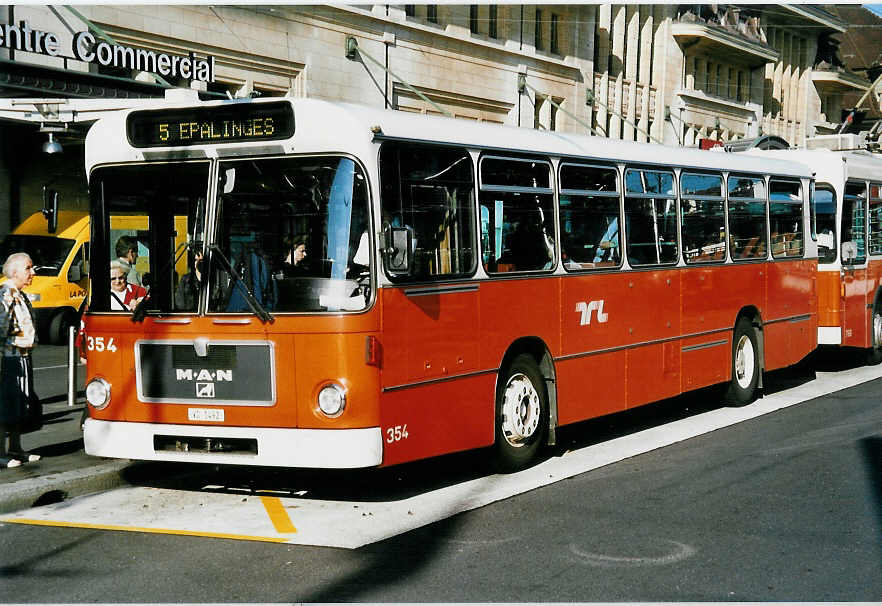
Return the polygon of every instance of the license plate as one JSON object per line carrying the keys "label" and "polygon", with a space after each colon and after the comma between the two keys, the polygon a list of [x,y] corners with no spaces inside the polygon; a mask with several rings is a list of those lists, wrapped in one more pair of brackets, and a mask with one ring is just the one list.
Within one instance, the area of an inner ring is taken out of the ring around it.
{"label": "license plate", "polygon": [[188,408],[188,419],[191,421],[205,421],[224,422],[224,409]]}

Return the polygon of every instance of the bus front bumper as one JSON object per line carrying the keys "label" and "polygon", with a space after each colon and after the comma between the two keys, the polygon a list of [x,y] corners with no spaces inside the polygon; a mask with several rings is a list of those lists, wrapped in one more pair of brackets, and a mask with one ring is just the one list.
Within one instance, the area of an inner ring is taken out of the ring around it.
{"label": "bus front bumper", "polygon": [[374,467],[382,464],[383,442],[380,427],[335,430],[239,427],[161,424],[106,421],[88,418],[83,429],[86,454],[102,457],[217,464],[340,469]]}

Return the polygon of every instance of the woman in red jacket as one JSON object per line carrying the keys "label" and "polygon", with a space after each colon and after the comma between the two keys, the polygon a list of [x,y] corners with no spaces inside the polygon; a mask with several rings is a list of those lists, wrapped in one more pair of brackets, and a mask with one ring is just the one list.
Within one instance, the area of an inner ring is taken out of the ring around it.
{"label": "woman in red jacket", "polygon": [[126,269],[117,261],[111,261],[110,266],[111,304],[110,306],[111,310],[121,310],[132,311],[147,294],[147,290],[139,285],[126,282]]}

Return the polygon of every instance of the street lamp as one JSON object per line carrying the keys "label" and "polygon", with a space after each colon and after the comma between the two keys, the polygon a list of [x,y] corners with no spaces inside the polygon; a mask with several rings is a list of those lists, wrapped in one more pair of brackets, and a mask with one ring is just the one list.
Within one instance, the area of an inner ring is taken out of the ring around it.
{"label": "street lamp", "polygon": [[59,142],[54,140],[53,132],[49,132],[48,135],[48,141],[42,145],[42,152],[48,154],[54,154],[63,152],[63,147]]}

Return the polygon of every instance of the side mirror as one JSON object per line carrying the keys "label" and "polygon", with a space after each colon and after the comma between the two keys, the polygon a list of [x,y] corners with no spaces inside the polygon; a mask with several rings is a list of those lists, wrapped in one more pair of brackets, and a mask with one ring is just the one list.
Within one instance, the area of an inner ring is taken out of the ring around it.
{"label": "side mirror", "polygon": [[384,251],[387,269],[392,273],[402,275],[406,274],[410,272],[412,263],[411,252],[413,245],[413,237],[412,228],[408,227],[390,227],[386,228],[385,237],[385,246]]}
{"label": "side mirror", "polygon": [[58,219],[58,194],[55,190],[49,189],[45,186],[43,188],[43,206],[42,213],[47,221],[47,229],[48,233],[54,233],[57,231]]}
{"label": "side mirror", "polygon": [[82,278],[82,272],[81,268],[79,264],[73,264],[69,269],[67,277],[68,282],[79,282]]}
{"label": "side mirror", "polygon": [[855,260],[857,259],[857,244],[852,241],[842,242],[841,249],[841,257],[843,265],[853,265]]}

